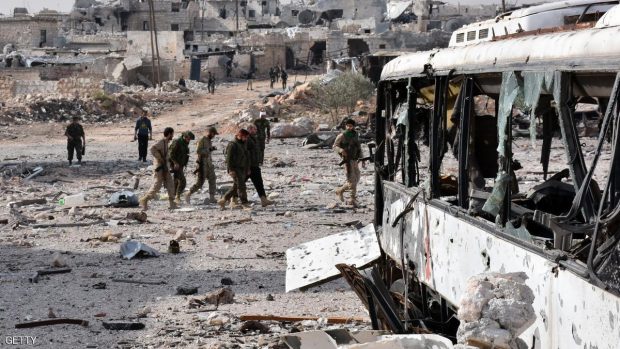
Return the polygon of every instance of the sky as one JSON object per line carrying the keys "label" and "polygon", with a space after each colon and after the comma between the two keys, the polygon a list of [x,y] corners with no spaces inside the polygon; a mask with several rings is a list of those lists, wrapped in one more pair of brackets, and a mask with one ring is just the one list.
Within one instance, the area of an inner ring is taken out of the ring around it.
{"label": "sky", "polygon": [[[26,7],[30,13],[34,13],[38,12],[44,8],[54,9],[63,12],[68,12],[72,7],[74,0],[0,0],[0,13],[7,15],[12,15],[13,7]],[[488,4],[495,3],[499,4],[502,0],[444,0],[445,2],[454,4],[459,3],[463,5],[484,3]],[[532,2],[532,0],[507,0],[507,3],[513,4],[514,3]]]}

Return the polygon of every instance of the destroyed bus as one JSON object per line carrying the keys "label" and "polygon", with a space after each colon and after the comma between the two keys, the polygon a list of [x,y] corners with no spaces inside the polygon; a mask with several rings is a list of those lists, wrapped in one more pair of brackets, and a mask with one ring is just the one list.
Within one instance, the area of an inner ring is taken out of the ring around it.
{"label": "destroyed bus", "polygon": [[[373,273],[365,277],[350,270],[340,270],[369,307],[374,326],[404,333],[423,329],[454,338],[459,324],[455,316],[469,278],[487,272],[523,272],[534,295],[535,321],[520,334],[519,340],[529,348],[620,348],[620,104],[620,7],[615,6],[590,28],[531,35],[408,54],[394,59],[384,67],[378,89],[376,121],[375,187],[375,223],[383,257]],[[596,100],[603,115],[598,138],[579,138],[573,116],[577,103]],[[532,126],[531,139],[513,139],[511,131],[514,110],[530,116]],[[542,129],[537,139],[535,129]]]}

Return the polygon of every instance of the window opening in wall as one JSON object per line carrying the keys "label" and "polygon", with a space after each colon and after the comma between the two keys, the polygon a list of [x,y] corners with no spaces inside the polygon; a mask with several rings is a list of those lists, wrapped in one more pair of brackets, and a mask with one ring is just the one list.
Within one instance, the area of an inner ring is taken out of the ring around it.
{"label": "window opening in wall", "polygon": [[41,30],[40,33],[40,42],[39,47],[43,47],[46,44],[47,34],[46,30]]}
{"label": "window opening in wall", "polygon": [[379,47],[381,49],[385,49],[386,47],[386,45],[384,44],[380,44]]}
{"label": "window opening in wall", "polygon": [[149,22],[147,21],[143,21],[143,30],[145,31],[150,30],[149,27]]}
{"label": "window opening in wall", "polygon": [[458,33],[456,36],[456,42],[459,43],[464,42],[464,33]]}
{"label": "window opening in wall", "polygon": [[248,13],[248,17],[250,18],[254,18],[256,17],[256,13],[255,10],[249,10]]}
{"label": "window opening in wall", "polygon": [[179,24],[171,24],[171,31],[179,31]]}
{"label": "window opening in wall", "polygon": [[262,3],[261,3],[263,7],[266,6],[267,6],[267,1],[262,1]]}
{"label": "window opening in wall", "polygon": [[292,16],[298,16],[299,12],[299,10],[292,10],[291,12]]}
{"label": "window opening in wall", "polygon": [[369,34],[371,33],[371,30],[370,29],[366,29],[365,28],[364,33]]}
{"label": "window opening in wall", "polygon": [[180,12],[181,4],[182,3],[176,2],[172,2],[171,5],[171,11],[174,12]]}
{"label": "window opening in wall", "polygon": [[227,17],[227,11],[225,7],[219,10],[219,17],[223,19],[226,19]]}
{"label": "window opening in wall", "polygon": [[192,47],[192,51],[195,52],[199,51],[198,50],[198,45],[193,45]]}

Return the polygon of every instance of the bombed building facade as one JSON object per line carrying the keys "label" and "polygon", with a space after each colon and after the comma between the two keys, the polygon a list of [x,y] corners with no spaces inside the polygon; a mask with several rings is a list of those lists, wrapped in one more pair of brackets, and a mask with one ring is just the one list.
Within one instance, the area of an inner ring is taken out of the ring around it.
{"label": "bombed building facade", "polygon": [[280,66],[286,69],[326,70],[330,61],[371,55],[375,53],[416,51],[447,46],[451,31],[464,24],[495,15],[495,7],[455,7],[441,3],[424,1],[348,0],[344,1],[326,0],[308,3],[297,0],[257,0],[239,1],[223,0],[181,1],[159,0],[114,0],[110,1],[76,0],[72,12],[67,14],[48,11],[33,15],[17,9],[13,17],[0,18],[0,44],[4,49],[0,57],[3,80],[19,79],[21,69],[44,71],[63,70],[63,74],[35,73],[28,71],[28,77],[39,76],[39,80],[53,80],[55,76],[63,78],[88,79],[95,77],[123,84],[140,84],[148,86],[185,76],[198,80],[209,71],[219,78],[243,78],[251,71],[259,77],[266,77],[271,67]]}

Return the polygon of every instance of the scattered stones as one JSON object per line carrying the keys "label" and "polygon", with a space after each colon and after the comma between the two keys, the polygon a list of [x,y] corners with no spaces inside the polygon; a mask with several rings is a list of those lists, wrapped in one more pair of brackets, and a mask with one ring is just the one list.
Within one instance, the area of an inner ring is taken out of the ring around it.
{"label": "scattered stones", "polygon": [[66,262],[64,257],[60,255],[61,254],[57,252],[53,254],[51,262],[51,266],[57,268],[62,268],[67,266]]}
{"label": "scattered stones", "polygon": [[221,284],[225,286],[229,286],[234,285],[234,284],[233,280],[227,277],[225,277],[221,279]]}

